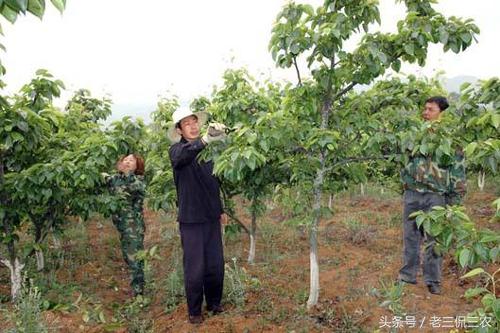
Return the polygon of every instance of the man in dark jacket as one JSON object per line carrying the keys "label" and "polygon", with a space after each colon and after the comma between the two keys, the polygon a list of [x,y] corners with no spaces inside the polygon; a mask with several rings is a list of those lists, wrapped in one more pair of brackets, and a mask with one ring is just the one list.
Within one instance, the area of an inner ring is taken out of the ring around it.
{"label": "man in dark jacket", "polygon": [[225,126],[217,123],[211,124],[206,134],[200,138],[200,129],[208,116],[202,112],[194,113],[186,109],[178,109],[173,115],[174,126],[169,132],[170,138],[174,141],[179,141],[172,145],[169,151],[177,193],[178,205],[178,219],[183,251],[184,280],[190,323],[197,324],[203,322],[202,311],[203,296],[206,300],[207,310],[215,314],[222,312],[221,301],[223,288],[224,270],[224,263],[221,230],[221,222],[225,222],[226,217],[223,212],[219,189],[219,182],[213,174],[213,162],[198,161],[197,156],[208,144],[225,138]]}

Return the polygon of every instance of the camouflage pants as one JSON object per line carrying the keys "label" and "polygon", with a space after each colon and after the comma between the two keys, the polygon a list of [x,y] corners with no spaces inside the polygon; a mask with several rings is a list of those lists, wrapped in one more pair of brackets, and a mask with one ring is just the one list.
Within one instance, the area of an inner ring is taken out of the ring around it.
{"label": "camouflage pants", "polygon": [[144,220],[127,216],[113,216],[113,222],[120,234],[121,246],[123,257],[128,266],[132,276],[131,286],[134,293],[133,295],[142,294],[144,290],[144,260],[136,260],[136,255],[139,251],[144,250],[144,235],[145,229]]}
{"label": "camouflage pants", "polygon": [[409,215],[419,210],[428,211],[434,206],[444,206],[446,202],[445,196],[438,193],[422,193],[410,190],[406,190],[403,198],[404,202],[403,217],[403,232],[404,236],[403,240],[404,246],[403,258],[404,264],[399,273],[399,278],[410,283],[416,283],[417,274],[420,264],[420,246],[423,241],[425,244],[423,267],[423,274],[425,285],[434,284],[439,284],[441,280],[441,273],[442,257],[436,254],[434,250],[435,240],[429,235],[424,232],[421,228],[417,228],[416,223],[414,218],[409,219]]}

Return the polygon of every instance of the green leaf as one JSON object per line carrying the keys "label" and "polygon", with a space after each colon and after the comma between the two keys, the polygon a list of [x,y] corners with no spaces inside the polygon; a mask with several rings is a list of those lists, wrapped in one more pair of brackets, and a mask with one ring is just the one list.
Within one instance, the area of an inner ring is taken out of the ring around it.
{"label": "green leaf", "polygon": [[414,45],[410,43],[404,45],[404,49],[406,53],[413,56],[414,54]]}
{"label": "green leaf", "polygon": [[469,143],[465,149],[465,153],[468,158],[470,158],[474,152],[479,143],[476,142],[471,142],[470,145]]}
{"label": "green leaf", "polygon": [[442,44],[446,45],[448,42],[449,37],[449,33],[445,30],[441,30],[440,33],[439,39]]}
{"label": "green leaf", "polygon": [[496,319],[497,323],[500,323],[500,299],[497,298],[493,303],[492,305],[492,309]]}
{"label": "green leaf", "polygon": [[255,170],[256,166],[256,161],[254,156],[251,156],[253,157],[247,160],[246,159],[246,163],[251,170]]}
{"label": "green leaf", "polygon": [[422,224],[425,220],[425,216],[423,215],[418,215],[416,218],[416,224],[418,228],[420,228]]}
{"label": "green leaf", "polygon": [[488,234],[481,237],[480,242],[483,243],[494,242],[498,242],[500,237],[500,235],[494,234]]}
{"label": "green leaf", "polygon": [[249,150],[245,150],[242,154],[244,158],[248,160],[252,156],[252,152]]}
{"label": "green leaf", "polygon": [[461,279],[468,278],[472,277],[485,272],[484,269],[480,268],[475,268],[464,275],[460,277]]}
{"label": "green leaf", "polygon": [[420,210],[421,211],[414,212],[409,215],[409,218],[414,218],[420,215],[424,214],[424,212]]}
{"label": "green leaf", "polygon": [[28,0],[4,0],[4,3],[17,12],[21,12],[24,14],[26,11],[28,3]]}
{"label": "green leaf", "polygon": [[473,288],[466,290],[465,294],[464,295],[465,298],[472,298],[477,296],[483,293],[488,292],[488,290],[482,287],[478,287],[480,288]]}
{"label": "green leaf", "polygon": [[490,156],[487,161],[491,170],[494,172],[492,173],[496,173],[498,163],[494,156]]}
{"label": "green leaf", "polygon": [[455,53],[459,53],[460,49],[460,46],[456,43],[450,43],[450,45],[449,45],[451,50]]}
{"label": "green leaf", "polygon": [[450,230],[447,231],[449,232],[445,235],[444,239],[445,239],[444,243],[445,247],[449,248],[451,245],[453,238],[453,232]]}
{"label": "green leaf", "polygon": [[489,258],[487,257],[489,256],[488,249],[487,247],[483,246],[483,244],[479,243],[475,243],[474,246],[474,251],[479,258],[484,262],[487,262]]}
{"label": "green leaf", "polygon": [[382,63],[386,63],[387,62],[387,58],[386,54],[382,53],[384,52],[379,52],[378,54],[379,58]]}
{"label": "green leaf", "polygon": [[16,142],[20,142],[24,141],[24,136],[17,132],[11,132],[11,141],[15,143]]}
{"label": "green leaf", "polygon": [[486,307],[491,307],[495,301],[496,299],[496,297],[492,294],[489,293],[482,297],[481,303]]}
{"label": "green leaf", "polygon": [[468,88],[471,84],[470,82],[464,82],[464,83],[460,85],[459,91],[461,91],[461,92]]}
{"label": "green leaf", "polygon": [[66,4],[66,0],[51,0],[52,4],[62,13],[64,11]]}
{"label": "green leaf", "polygon": [[52,194],[52,190],[50,189],[44,189],[43,188],[42,193],[44,196],[46,200],[48,200]]}
{"label": "green leaf", "polygon": [[470,33],[466,32],[460,34],[460,37],[464,43],[469,44],[470,44],[470,43],[472,39],[472,35]]}
{"label": "green leaf", "polygon": [[9,22],[13,24],[16,21],[17,17],[17,11],[15,11],[8,6],[3,6],[1,13]]}
{"label": "green leaf", "polygon": [[464,222],[470,222],[470,220],[468,216],[463,212],[458,210],[453,210],[453,212],[454,216]]}
{"label": "green leaf", "polygon": [[394,71],[399,72],[401,67],[401,62],[399,60],[395,60],[391,65],[391,67]]}
{"label": "green leaf", "polygon": [[443,227],[442,224],[438,223],[433,223],[430,228],[430,229],[429,233],[434,237],[440,236],[439,235],[443,231]]}
{"label": "green leaf", "polygon": [[28,3],[28,8],[27,8],[29,12],[41,19],[43,16],[45,9],[45,1],[43,0],[29,0]]}
{"label": "green leaf", "polygon": [[428,151],[428,146],[425,144],[421,144],[419,148],[419,150],[422,155],[426,155]]}
{"label": "green leaf", "polygon": [[102,323],[106,323],[106,321],[105,316],[103,311],[100,311],[98,317],[99,317],[99,321]]}
{"label": "green leaf", "polygon": [[490,259],[492,262],[496,262],[498,257],[499,257],[500,251],[500,247],[496,247],[491,249],[490,250],[490,254],[489,252]]}
{"label": "green leaf", "polygon": [[491,116],[492,124],[497,130],[500,126],[500,114],[494,114]]}
{"label": "green leaf", "polygon": [[29,126],[27,122],[25,121],[18,121],[16,124],[17,127],[22,131],[26,133],[29,132]]}
{"label": "green leaf", "polygon": [[313,6],[312,6],[308,4],[303,4],[302,7],[303,11],[310,16],[313,16],[314,14],[314,10]]}
{"label": "green leaf", "polygon": [[155,256],[157,251],[158,247],[159,246],[155,245],[153,247],[149,249],[149,256],[151,257]]}
{"label": "green leaf", "polygon": [[267,153],[269,151],[269,147],[267,141],[263,139],[263,141],[262,139],[259,143],[260,146],[264,151],[265,152]]}
{"label": "green leaf", "polygon": [[471,253],[472,252],[468,249],[464,249],[460,252],[459,259],[459,263],[461,267],[466,267],[470,259]]}

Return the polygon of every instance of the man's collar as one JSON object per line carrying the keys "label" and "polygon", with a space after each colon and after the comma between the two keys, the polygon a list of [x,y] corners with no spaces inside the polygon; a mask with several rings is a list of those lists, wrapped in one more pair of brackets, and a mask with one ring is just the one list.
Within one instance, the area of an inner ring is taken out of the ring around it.
{"label": "man's collar", "polygon": [[182,136],[181,135],[180,143],[184,143],[193,142],[199,140],[199,137],[191,141],[190,141],[186,139]]}

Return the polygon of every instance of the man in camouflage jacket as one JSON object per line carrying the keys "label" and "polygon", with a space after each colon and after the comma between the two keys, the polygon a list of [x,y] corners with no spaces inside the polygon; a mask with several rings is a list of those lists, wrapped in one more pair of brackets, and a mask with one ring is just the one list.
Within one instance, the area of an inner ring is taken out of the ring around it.
{"label": "man in camouflage jacket", "polygon": [[[455,160],[450,164],[445,166],[441,165],[434,154],[423,155],[419,154],[409,156],[409,162],[403,169],[401,174],[404,190],[404,209],[403,213],[404,233],[404,249],[403,258],[404,264],[399,273],[399,280],[407,283],[416,284],[416,277],[419,266],[420,248],[421,241],[425,241],[425,249],[423,267],[424,281],[431,293],[440,294],[441,271],[442,257],[434,251],[435,240],[416,226],[415,219],[408,216],[419,210],[428,211],[434,206],[440,206],[451,205],[460,203],[466,191],[465,165],[463,149],[456,149]],[[441,114],[448,106],[447,99],[437,96],[427,99],[422,116],[427,121],[433,121],[438,120]]]}
{"label": "man in camouflage jacket", "polygon": [[144,250],[144,241],[145,225],[143,215],[143,205],[145,190],[145,186],[143,176],[132,173],[119,173],[108,178],[107,182],[110,187],[112,192],[118,196],[120,207],[117,213],[112,216],[112,220],[120,234],[121,248],[123,257],[131,272],[132,276],[131,286],[134,295],[143,294],[144,288],[144,264],[143,260],[139,260],[135,257],[139,251]]}

